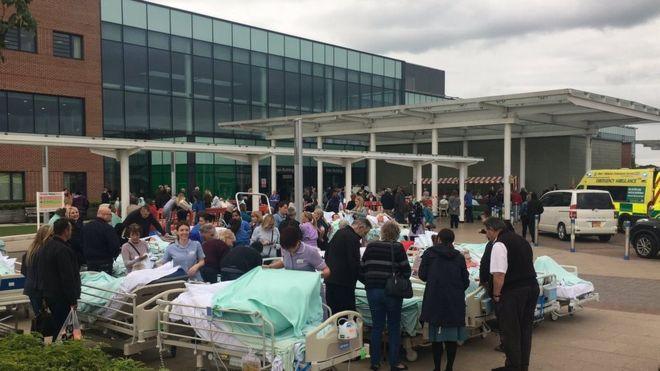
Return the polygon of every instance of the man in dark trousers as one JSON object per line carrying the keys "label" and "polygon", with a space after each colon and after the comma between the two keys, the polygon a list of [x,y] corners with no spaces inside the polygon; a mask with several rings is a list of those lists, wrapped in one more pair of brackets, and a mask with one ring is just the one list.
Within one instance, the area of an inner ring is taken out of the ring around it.
{"label": "man in dark trousers", "polygon": [[[127,215],[122,224],[127,227],[133,224],[138,224],[141,228],[141,233],[140,237],[146,237],[149,235],[150,227],[153,226],[161,235],[165,233],[161,225],[155,217],[150,213],[148,205],[145,204],[137,210],[135,210]],[[127,235],[124,237],[128,237]]]}
{"label": "man in dark trousers", "polygon": [[37,270],[38,274],[37,287],[42,294],[53,317],[53,336],[55,337],[64,323],[71,308],[76,306],[81,293],[81,281],[75,253],[68,243],[72,233],[72,226],[68,219],[63,218],[56,221],[53,226],[53,237],[37,254]]}
{"label": "man in dark trousers", "polygon": [[88,223],[83,228],[83,252],[87,265],[89,271],[105,272],[111,275],[113,270],[113,265],[114,259],[120,254],[120,242],[116,232],[109,224],[112,218],[112,213],[108,207],[103,206],[98,208],[97,217]]}
{"label": "man in dark trousers", "polygon": [[528,371],[529,367],[532,337],[532,330],[534,313],[539,293],[539,288],[533,263],[533,253],[530,244],[520,236],[508,230],[501,219],[490,217],[484,223],[489,240],[495,241],[491,252],[490,269],[492,276],[493,298],[499,323],[506,359],[505,366],[494,370]]}
{"label": "man in dark trousers", "polygon": [[326,265],[330,268],[331,275],[325,279],[326,291],[326,300],[333,313],[337,313],[346,310],[351,310],[355,311],[355,289],[360,269],[360,255],[361,239],[365,237],[371,228],[371,223],[365,218],[359,218],[354,221],[352,225],[343,228],[337,231],[333,237],[325,254]]}

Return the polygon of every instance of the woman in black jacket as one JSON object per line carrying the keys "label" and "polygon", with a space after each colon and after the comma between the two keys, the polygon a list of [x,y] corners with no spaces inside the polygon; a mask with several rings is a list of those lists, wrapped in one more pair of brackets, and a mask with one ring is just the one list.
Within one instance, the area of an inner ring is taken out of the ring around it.
{"label": "woman in black jacket", "polygon": [[37,256],[40,251],[52,237],[53,233],[52,226],[47,224],[46,225],[42,225],[36,234],[26,253],[22,256],[21,263],[21,274],[26,278],[23,293],[29,297],[31,305],[35,315],[38,315],[41,311],[43,298],[37,288]]}
{"label": "woman in black jacket", "polygon": [[407,366],[399,362],[400,328],[402,304],[402,298],[389,296],[385,292],[386,281],[391,276],[393,271],[401,277],[410,278],[411,270],[406,253],[401,243],[397,242],[400,232],[400,228],[396,222],[390,221],[381,226],[381,241],[373,241],[368,244],[363,255],[361,264],[360,279],[364,284],[372,318],[371,341],[370,345],[371,355],[371,370],[379,370],[381,358],[381,341],[386,322],[388,330],[388,360],[391,370],[406,370]]}
{"label": "woman in black jacket", "polygon": [[419,278],[426,283],[420,321],[429,323],[429,339],[432,343],[435,370],[440,371],[443,348],[443,342],[447,352],[447,360],[446,371],[452,371],[457,348],[457,342],[466,340],[468,335],[465,325],[465,291],[469,285],[469,277],[465,260],[462,254],[453,248],[454,234],[450,229],[443,229],[438,234],[440,244],[427,249],[422,256],[419,272]]}

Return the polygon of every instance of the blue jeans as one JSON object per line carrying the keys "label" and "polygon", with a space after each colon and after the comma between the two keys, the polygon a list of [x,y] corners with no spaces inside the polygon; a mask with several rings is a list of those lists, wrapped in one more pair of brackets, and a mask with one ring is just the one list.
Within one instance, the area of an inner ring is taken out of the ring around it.
{"label": "blue jeans", "polygon": [[367,296],[372,318],[371,342],[370,346],[371,358],[371,364],[376,365],[380,364],[381,358],[381,345],[382,335],[385,328],[385,324],[387,319],[388,337],[388,361],[391,368],[399,365],[399,353],[401,338],[401,331],[400,327],[402,306],[402,299],[393,297],[386,295],[384,289],[376,288],[366,290]]}

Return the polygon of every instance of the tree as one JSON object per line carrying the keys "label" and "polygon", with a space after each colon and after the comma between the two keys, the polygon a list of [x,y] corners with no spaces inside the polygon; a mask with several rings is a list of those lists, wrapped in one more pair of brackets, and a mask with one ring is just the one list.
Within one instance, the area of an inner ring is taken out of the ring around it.
{"label": "tree", "polygon": [[13,28],[20,28],[30,30],[36,30],[36,22],[29,11],[29,5],[33,0],[0,0],[0,61],[4,62],[5,58],[2,53],[5,48],[5,38],[8,31]]}

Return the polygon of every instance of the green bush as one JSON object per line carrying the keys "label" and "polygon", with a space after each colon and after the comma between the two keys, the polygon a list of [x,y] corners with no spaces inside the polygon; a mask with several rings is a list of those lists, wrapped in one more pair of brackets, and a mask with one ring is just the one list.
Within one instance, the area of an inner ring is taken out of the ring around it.
{"label": "green bush", "polygon": [[0,370],[34,371],[41,370],[77,370],[81,371],[94,370],[116,371],[149,370],[144,364],[130,359],[122,358],[112,359],[97,346],[91,346],[82,341],[70,341],[44,346],[41,338],[35,335],[27,335],[12,334],[0,340]]}

